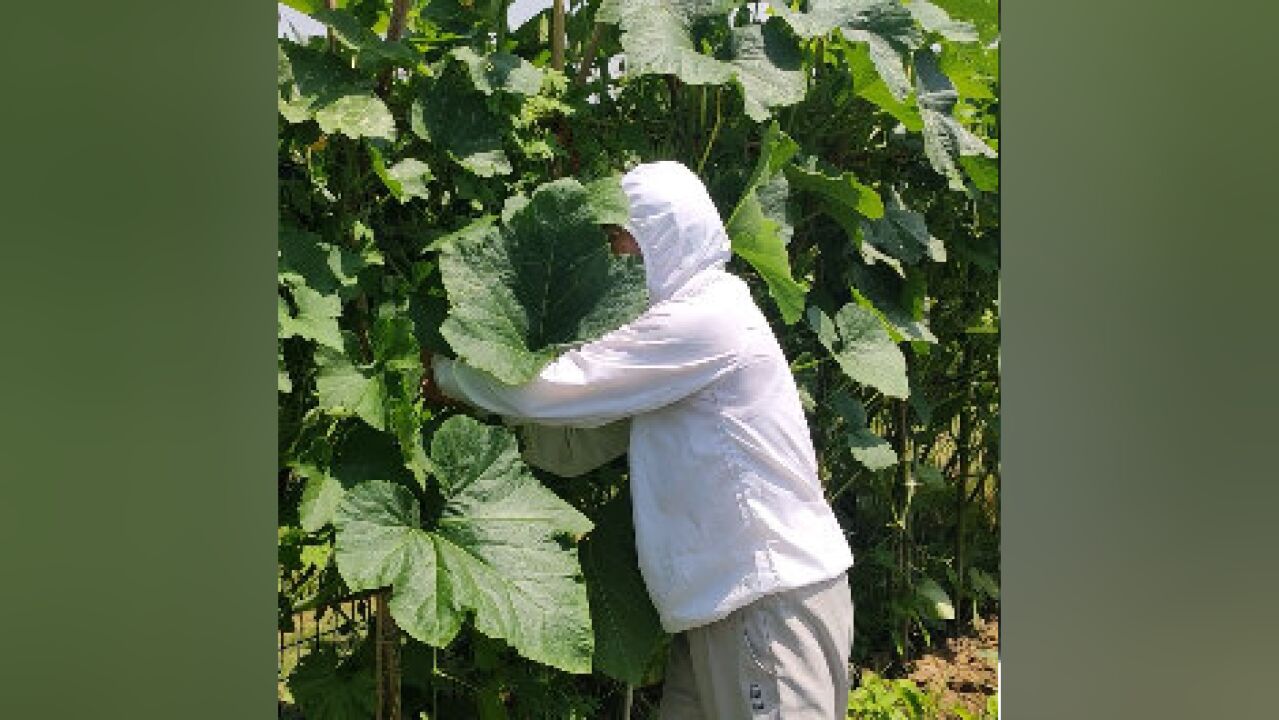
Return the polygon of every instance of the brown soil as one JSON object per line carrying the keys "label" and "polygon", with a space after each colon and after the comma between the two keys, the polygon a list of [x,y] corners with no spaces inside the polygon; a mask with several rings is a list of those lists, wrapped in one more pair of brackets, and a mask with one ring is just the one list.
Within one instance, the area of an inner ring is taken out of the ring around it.
{"label": "brown soil", "polygon": [[999,643],[999,619],[994,617],[984,621],[978,620],[973,632],[968,635],[947,640],[946,647],[921,657],[910,664],[907,677],[921,686],[930,687],[941,694],[943,707],[959,705],[976,714],[985,709],[987,698],[997,692],[997,662]]}

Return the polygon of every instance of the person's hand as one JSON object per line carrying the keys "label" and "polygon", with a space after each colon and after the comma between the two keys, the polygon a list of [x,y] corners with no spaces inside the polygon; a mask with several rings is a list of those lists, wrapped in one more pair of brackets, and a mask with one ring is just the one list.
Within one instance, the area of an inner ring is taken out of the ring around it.
{"label": "person's hand", "polygon": [[605,232],[609,239],[611,249],[614,256],[641,256],[642,252],[638,243],[632,234],[621,226],[609,224],[603,226]]}
{"label": "person's hand", "polygon": [[456,404],[453,400],[442,393],[434,380],[434,375],[432,367],[432,353],[423,347],[420,351],[420,356],[424,371],[420,384],[420,396],[434,404]]}

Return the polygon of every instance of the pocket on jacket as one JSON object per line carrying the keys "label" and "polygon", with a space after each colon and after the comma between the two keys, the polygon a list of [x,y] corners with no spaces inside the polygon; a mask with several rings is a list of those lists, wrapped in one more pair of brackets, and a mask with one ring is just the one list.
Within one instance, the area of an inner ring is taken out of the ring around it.
{"label": "pocket on jacket", "polygon": [[769,611],[759,600],[742,609],[739,616],[740,624],[739,632],[743,643],[742,654],[749,667],[775,677],[780,672],[780,662],[776,648],[775,634],[772,625],[774,619]]}

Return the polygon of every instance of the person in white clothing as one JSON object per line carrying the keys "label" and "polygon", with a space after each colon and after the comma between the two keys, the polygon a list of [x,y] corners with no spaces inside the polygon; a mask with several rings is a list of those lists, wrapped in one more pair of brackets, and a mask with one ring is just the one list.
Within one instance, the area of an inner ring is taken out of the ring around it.
{"label": "person in white clothing", "polygon": [[744,283],[725,269],[732,252],[724,226],[701,180],[682,164],[667,161],[638,165],[621,182],[630,204],[626,228],[608,228],[613,251],[642,255],[650,305],[636,320],[558,357],[525,385],[510,386],[452,359],[431,356],[424,392],[467,402],[521,424],[527,461],[563,475],[579,474],[628,452],[637,552],[642,575],[665,630],[673,634],[661,705],[661,718],[724,720],[739,718],[833,719],[845,717],[854,613],[846,574],[854,558],[818,481],[814,450],[794,381],[779,345]]}

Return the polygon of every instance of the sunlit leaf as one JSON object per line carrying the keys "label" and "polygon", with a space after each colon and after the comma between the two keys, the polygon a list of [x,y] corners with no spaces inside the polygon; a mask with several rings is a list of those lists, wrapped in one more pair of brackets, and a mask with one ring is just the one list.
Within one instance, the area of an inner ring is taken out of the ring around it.
{"label": "sunlit leaf", "polygon": [[981,155],[990,158],[997,157],[997,153],[953,117],[953,111],[959,96],[954,86],[938,67],[936,55],[928,48],[915,53],[916,84],[918,91],[917,102],[922,116],[925,153],[933,167],[948,180],[949,187],[956,190],[964,190],[964,176],[958,164],[960,156]]}
{"label": "sunlit leaf", "polygon": [[794,39],[778,20],[774,19],[762,25],[750,24],[732,29],[730,62],[734,67],[736,76],[743,89],[746,115],[759,122],[767,120],[773,108],[793,105],[803,100],[806,92],[806,81],[802,68],[802,55]]}
{"label": "sunlit leaf", "polygon": [[278,45],[279,112],[290,122],[316,121],[325,132],[338,133],[354,138],[371,137],[393,140],[396,134],[394,119],[383,101],[372,93],[372,83],[362,75],[344,65],[335,55],[281,40]]}
{"label": "sunlit leaf", "polygon": [[586,590],[575,550],[563,548],[561,538],[579,536],[592,528],[590,521],[537,482],[520,460],[514,435],[505,428],[483,426],[467,416],[454,416],[435,431],[430,454],[439,471],[437,482],[444,505],[437,519],[424,518],[417,498],[404,486],[374,479],[349,490],[335,513],[337,565],[353,591],[391,586],[390,612],[404,632],[425,643],[444,647],[456,636],[466,615],[473,614],[476,629],[490,637],[503,639],[525,657],[572,672],[589,672],[594,645]]}
{"label": "sunlit leaf", "polygon": [[440,330],[461,360],[510,384],[524,383],[569,345],[597,337],[637,316],[646,305],[643,268],[635,258],[612,258],[599,224],[618,221],[617,208],[608,191],[598,185],[588,189],[575,180],[565,179],[540,186],[527,202],[513,211],[508,222],[480,221],[440,242],[440,269],[452,309]]}
{"label": "sunlit leaf", "polygon": [[[766,131],[761,144],[760,157],[745,191],[726,224],[733,252],[748,262],[764,280],[786,323],[795,323],[802,315],[808,286],[796,280],[792,276],[785,238],[792,229],[784,213],[785,193],[761,193],[761,188],[772,182],[784,182],[783,166],[798,152],[798,145],[777,126],[775,121]],[[771,204],[765,205],[761,196],[769,198]]]}
{"label": "sunlit leaf", "polygon": [[836,30],[849,41],[866,44],[871,61],[894,98],[902,101],[910,94],[910,83],[905,69],[910,52],[922,44],[923,37],[910,11],[897,0],[809,0],[806,10],[794,10],[784,3],[771,3],[772,10],[788,22],[797,34],[805,38],[820,37]]}
{"label": "sunlit leaf", "polygon": [[505,176],[512,172],[510,161],[503,148],[501,121],[489,110],[481,93],[459,87],[452,75],[447,76],[426,86],[413,102],[410,109],[410,125],[413,132],[421,138],[438,145],[467,170],[481,177]]}
{"label": "sunlit leaf", "polygon": [[874,388],[891,397],[906,398],[909,394],[905,358],[875,315],[852,302],[840,309],[833,320],[818,308],[810,306],[807,320],[821,343],[832,355],[843,372],[854,381]]}

